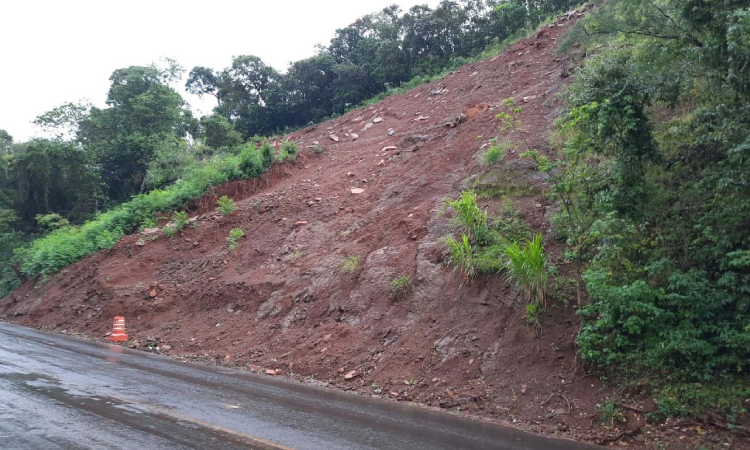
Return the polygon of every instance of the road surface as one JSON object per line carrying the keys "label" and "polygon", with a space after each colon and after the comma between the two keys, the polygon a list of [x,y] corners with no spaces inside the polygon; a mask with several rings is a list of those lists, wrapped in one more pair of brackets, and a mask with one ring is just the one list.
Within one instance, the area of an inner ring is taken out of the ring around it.
{"label": "road surface", "polygon": [[186,363],[158,355],[0,323],[0,449],[159,449],[431,449],[576,449],[599,448],[565,440],[554,440],[528,434],[512,429],[456,416],[259,375]]}

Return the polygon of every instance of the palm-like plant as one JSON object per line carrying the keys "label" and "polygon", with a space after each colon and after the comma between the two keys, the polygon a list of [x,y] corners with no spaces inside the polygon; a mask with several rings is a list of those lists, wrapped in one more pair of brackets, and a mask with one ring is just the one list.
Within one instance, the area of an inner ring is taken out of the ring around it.
{"label": "palm-like plant", "polygon": [[459,199],[448,201],[448,205],[454,212],[454,219],[457,224],[462,225],[465,229],[469,242],[473,242],[476,232],[480,230],[486,230],[488,217],[487,211],[479,208],[477,202],[477,195],[473,190],[463,191]]}
{"label": "palm-like plant", "polygon": [[532,240],[526,242],[523,248],[516,242],[514,242],[505,247],[504,252],[507,258],[508,279],[515,282],[517,288],[525,293],[529,302],[533,301],[537,301],[542,307],[546,307],[546,301],[545,297],[548,279],[546,267],[546,257],[541,234],[537,234]]}
{"label": "palm-like plant", "polygon": [[448,263],[455,266],[456,269],[460,268],[468,280],[476,276],[477,270],[477,262],[474,256],[472,247],[468,237],[466,234],[462,234],[460,239],[455,239],[454,237],[450,236],[445,239],[450,252]]}

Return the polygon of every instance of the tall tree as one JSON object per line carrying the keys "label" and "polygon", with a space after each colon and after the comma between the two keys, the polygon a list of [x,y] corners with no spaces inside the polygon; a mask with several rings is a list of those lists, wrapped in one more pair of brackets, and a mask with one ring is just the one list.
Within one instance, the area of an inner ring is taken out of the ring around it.
{"label": "tall tree", "polygon": [[168,85],[178,76],[175,68],[164,70],[153,66],[135,66],[116,70],[110,78],[111,85],[106,102],[109,108],[92,108],[90,114],[80,122],[79,141],[94,154],[100,166],[102,177],[108,186],[109,197],[117,201],[125,200],[134,194],[140,192],[148,163],[152,160],[159,145],[166,139],[185,136],[192,125],[192,116],[181,96]]}
{"label": "tall tree", "polygon": [[0,153],[4,154],[8,154],[12,152],[13,137],[5,130],[0,129]]}

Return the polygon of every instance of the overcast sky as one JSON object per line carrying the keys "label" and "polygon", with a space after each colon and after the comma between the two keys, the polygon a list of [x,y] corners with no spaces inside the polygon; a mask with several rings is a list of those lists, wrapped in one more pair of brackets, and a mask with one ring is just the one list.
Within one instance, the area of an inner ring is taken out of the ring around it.
{"label": "overcast sky", "polygon": [[[235,55],[254,54],[279,70],[285,70],[288,63],[313,55],[316,43],[328,44],[337,28],[345,27],[361,16],[395,3],[405,10],[416,4],[437,5],[438,0],[273,0],[269,1],[189,0],[66,0],[18,0],[0,3],[0,47],[3,64],[0,68],[0,129],[5,129],[18,141],[26,140],[39,132],[31,122],[35,117],[65,102],[86,99],[102,107],[109,85],[108,78],[115,69],[136,65],[147,65],[165,56],[175,59],[188,70],[197,65],[221,69],[228,66]],[[209,113],[213,104],[185,93],[180,85],[180,92],[198,114]]]}

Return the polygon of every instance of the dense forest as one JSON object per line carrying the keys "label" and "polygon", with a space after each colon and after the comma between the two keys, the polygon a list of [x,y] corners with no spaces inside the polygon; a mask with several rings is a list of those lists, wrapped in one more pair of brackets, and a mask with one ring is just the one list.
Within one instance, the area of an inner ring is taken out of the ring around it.
{"label": "dense forest", "polygon": [[604,6],[577,24],[559,50],[588,56],[567,95],[568,108],[559,120],[559,161],[542,161],[543,169],[551,171],[555,194],[562,211],[554,220],[559,235],[569,243],[568,257],[578,263],[590,299],[581,311],[584,321],[577,341],[582,357],[592,365],[604,368],[606,373],[655,387],[660,414],[681,416],[719,411],[733,421],[748,409],[750,361],[750,135],[750,8],[745,0],[704,1],[700,0],[654,1],[608,0]]}
{"label": "dense forest", "polygon": [[[550,177],[551,195],[561,207],[552,220],[552,232],[567,244],[566,258],[576,265],[582,326],[576,345],[587,365],[626,382],[650,385],[658,398],[659,414],[678,415],[720,411],[731,419],[745,412],[750,368],[750,165],[750,8],[745,0],[607,0],[578,22],[560,46],[560,53],[580,61],[557,125],[553,146],[560,150],[557,159],[527,152]],[[337,31],[330,44],[281,73],[254,56],[237,56],[222,70],[196,66],[187,73],[186,92],[216,98],[214,114],[197,119],[173,85],[185,72],[176,62],[115,70],[104,109],[84,104],[66,104],[40,115],[35,122],[52,137],[18,143],[0,129],[0,296],[9,292],[25,278],[50,276],[68,264],[115,243],[124,234],[154,223],[156,213],[177,210],[211,186],[233,179],[258,177],[277,160],[293,159],[298,151],[291,143],[277,150],[261,137],[322,120],[382,96],[411,87],[476,58],[496,53],[508,42],[534,30],[544,19],[572,8],[577,2],[562,0],[445,0],[435,9],[417,5],[404,13],[394,5]]]}

